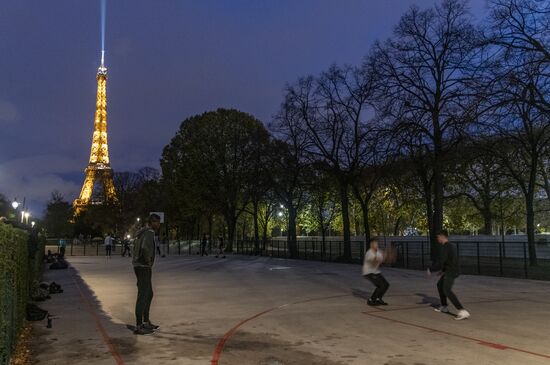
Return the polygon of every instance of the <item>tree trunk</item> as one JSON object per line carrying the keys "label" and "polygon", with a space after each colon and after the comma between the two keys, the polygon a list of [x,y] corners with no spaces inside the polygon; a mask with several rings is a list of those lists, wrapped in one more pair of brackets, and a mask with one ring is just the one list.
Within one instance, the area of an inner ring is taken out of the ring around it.
{"label": "tree trunk", "polygon": [[326,232],[324,218],[322,212],[323,214],[323,210],[322,207],[319,207],[318,213],[318,217],[321,231],[322,241],[322,249],[323,255],[326,251]]}
{"label": "tree trunk", "polygon": [[351,250],[350,229],[349,208],[349,204],[348,187],[347,182],[343,181],[339,181],[340,185],[340,194],[342,209],[343,231],[344,246],[343,259],[347,261],[351,261]]}
{"label": "tree trunk", "polygon": [[537,257],[535,243],[535,224],[534,201],[534,192],[530,190],[526,197],[526,227],[528,243],[528,248],[529,260],[530,266],[537,266]]}
{"label": "tree trunk", "polygon": [[255,254],[259,254],[260,249],[259,246],[260,239],[259,234],[258,213],[258,206],[259,204],[256,200],[253,204],[253,210],[254,238]]}
{"label": "tree trunk", "polygon": [[491,208],[484,208],[482,214],[484,222],[483,234],[490,235],[492,234],[492,213],[490,209]]}
{"label": "tree trunk", "polygon": [[287,241],[287,245],[289,253],[291,258],[298,258],[297,249],[296,218],[297,212],[292,204],[287,204],[288,214],[288,224]]}
{"label": "tree trunk", "polygon": [[236,225],[236,218],[233,216],[226,216],[227,229],[228,233],[228,238],[227,242],[226,249],[228,252],[232,252],[233,243],[235,239]]}
{"label": "tree trunk", "polygon": [[434,227],[433,220],[433,211],[432,196],[430,188],[428,186],[424,193],[425,197],[426,209],[426,216],[428,224],[430,244],[430,258],[432,262],[436,262],[438,258],[439,254],[439,247],[437,243],[436,236],[436,231]]}
{"label": "tree trunk", "polygon": [[398,216],[394,225],[393,235],[395,236],[399,236],[399,227],[401,222],[402,216]]}

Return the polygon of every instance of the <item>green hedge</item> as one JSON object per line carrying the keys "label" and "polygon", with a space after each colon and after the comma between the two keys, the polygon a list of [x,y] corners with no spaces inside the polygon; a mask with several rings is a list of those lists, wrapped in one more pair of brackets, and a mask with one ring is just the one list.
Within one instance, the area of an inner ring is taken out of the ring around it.
{"label": "green hedge", "polygon": [[12,227],[6,224],[0,223],[0,342],[0,365],[8,364],[10,355],[16,344],[18,336],[25,319],[25,309],[32,283],[38,276],[42,267],[43,253],[43,243],[34,235],[30,235],[23,230]]}

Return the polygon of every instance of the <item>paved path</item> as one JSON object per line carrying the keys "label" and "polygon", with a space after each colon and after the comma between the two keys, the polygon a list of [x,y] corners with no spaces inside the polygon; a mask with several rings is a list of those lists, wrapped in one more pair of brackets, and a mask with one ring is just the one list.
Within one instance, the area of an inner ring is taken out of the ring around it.
{"label": "paved path", "polygon": [[390,306],[373,308],[367,306],[364,299],[373,288],[360,275],[358,265],[333,264],[275,259],[231,256],[226,259],[191,257],[158,258],[153,277],[155,295],[152,308],[152,320],[163,327],[153,336],[135,337],[127,327],[134,323],[133,308],[136,292],[135,281],[129,260],[119,257],[70,257],[74,269],[46,272],[46,279],[60,281],[66,292],[41,305],[57,316],[52,329],[47,329],[42,322],[35,325],[36,362],[42,364],[205,364],[218,365],[356,364],[393,365],[466,364],[550,364],[550,282],[470,276],[459,277],[455,286],[458,295],[472,314],[472,319],[459,322],[449,315],[435,313],[430,305],[437,303],[435,277],[428,279],[421,272],[390,269],[384,270],[391,285],[387,298]]}

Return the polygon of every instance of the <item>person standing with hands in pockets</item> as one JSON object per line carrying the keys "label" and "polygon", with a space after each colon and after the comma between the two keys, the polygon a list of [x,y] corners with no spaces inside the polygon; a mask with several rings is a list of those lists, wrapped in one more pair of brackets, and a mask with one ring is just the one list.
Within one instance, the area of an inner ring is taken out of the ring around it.
{"label": "person standing with hands in pockets", "polygon": [[152,334],[159,326],[152,324],[149,315],[151,303],[153,298],[152,277],[152,269],[155,259],[156,244],[155,240],[155,236],[160,227],[160,216],[156,214],[151,214],[148,219],[146,226],[137,233],[134,243],[133,259],[132,263],[137,280],[138,291],[135,309],[136,323],[136,329],[133,334],[140,335],[145,335]]}

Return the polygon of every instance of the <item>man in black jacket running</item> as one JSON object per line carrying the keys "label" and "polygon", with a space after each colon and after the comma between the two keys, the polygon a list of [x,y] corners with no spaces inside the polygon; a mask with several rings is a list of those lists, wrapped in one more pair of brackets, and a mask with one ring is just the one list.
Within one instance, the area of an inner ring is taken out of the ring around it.
{"label": "man in black jacket running", "polygon": [[439,261],[430,268],[428,268],[428,275],[431,275],[431,270],[439,270],[441,278],[438,280],[437,286],[441,302],[441,304],[435,311],[443,313],[449,313],[449,310],[447,306],[447,300],[448,298],[458,311],[458,313],[455,319],[460,320],[466,319],[470,317],[470,313],[466,310],[464,308],[452,290],[455,279],[459,276],[459,268],[457,248],[455,244],[449,242],[448,234],[446,230],[441,230],[437,235],[438,243],[441,245],[440,250],[440,256]]}

